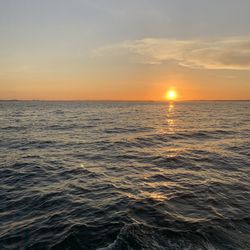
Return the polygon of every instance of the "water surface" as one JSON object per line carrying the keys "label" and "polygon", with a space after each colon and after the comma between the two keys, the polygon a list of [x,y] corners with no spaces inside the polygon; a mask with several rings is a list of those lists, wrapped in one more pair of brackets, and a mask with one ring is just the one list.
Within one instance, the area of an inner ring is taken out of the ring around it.
{"label": "water surface", "polygon": [[0,102],[0,249],[107,249],[111,250],[168,249],[250,249],[250,219],[249,215],[250,199],[250,102],[194,102],[172,103],[94,102]]}

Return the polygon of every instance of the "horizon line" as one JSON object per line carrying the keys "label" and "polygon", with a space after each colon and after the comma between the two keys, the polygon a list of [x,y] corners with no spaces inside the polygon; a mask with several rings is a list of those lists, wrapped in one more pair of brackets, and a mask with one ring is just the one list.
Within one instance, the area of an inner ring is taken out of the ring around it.
{"label": "horizon line", "polygon": [[9,102],[13,101],[20,102],[29,102],[27,101],[34,102],[186,102],[205,101],[250,101],[250,99],[194,99],[174,100],[135,100],[128,100],[110,99],[0,99],[0,102]]}

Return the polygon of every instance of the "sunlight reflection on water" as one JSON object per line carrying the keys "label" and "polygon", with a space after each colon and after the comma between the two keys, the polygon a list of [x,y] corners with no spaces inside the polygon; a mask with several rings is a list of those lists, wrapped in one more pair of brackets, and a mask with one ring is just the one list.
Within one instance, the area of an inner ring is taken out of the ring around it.
{"label": "sunlight reflection on water", "polygon": [[167,111],[167,125],[168,125],[167,129],[167,133],[170,134],[174,134],[175,132],[175,127],[174,112],[174,103],[169,103]]}

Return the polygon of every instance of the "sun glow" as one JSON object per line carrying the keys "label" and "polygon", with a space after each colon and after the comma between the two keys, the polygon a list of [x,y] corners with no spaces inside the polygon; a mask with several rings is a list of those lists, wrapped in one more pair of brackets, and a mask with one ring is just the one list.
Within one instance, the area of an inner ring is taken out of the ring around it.
{"label": "sun glow", "polygon": [[168,90],[166,93],[166,97],[165,95],[166,100],[172,101],[176,99],[177,98],[177,94],[175,90]]}

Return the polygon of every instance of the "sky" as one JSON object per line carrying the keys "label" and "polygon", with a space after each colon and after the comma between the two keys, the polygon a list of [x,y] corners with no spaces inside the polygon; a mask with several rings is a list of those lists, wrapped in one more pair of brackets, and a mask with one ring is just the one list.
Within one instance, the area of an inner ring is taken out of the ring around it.
{"label": "sky", "polygon": [[128,0],[124,1],[120,0],[0,0],[0,99],[43,100],[163,100],[167,89],[173,89],[177,91],[179,100],[207,100],[250,99],[250,0]]}

